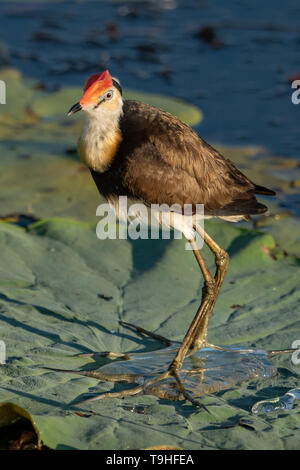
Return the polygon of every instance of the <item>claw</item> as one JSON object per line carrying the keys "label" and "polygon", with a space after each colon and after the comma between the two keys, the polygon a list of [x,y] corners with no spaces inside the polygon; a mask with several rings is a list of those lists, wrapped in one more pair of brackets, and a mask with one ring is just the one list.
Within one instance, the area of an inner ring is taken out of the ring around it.
{"label": "claw", "polygon": [[180,390],[185,399],[189,401],[194,405],[205,410],[206,411],[210,414],[210,412],[205,405],[196,400],[191,396],[189,392],[187,392],[181,380],[177,371],[178,370],[172,369],[174,370],[170,369],[170,374],[172,374],[176,380]]}

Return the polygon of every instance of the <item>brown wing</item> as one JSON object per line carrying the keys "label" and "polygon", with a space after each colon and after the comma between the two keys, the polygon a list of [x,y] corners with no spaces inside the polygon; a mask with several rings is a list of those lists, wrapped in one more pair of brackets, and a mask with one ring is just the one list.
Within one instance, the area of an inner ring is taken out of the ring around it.
{"label": "brown wing", "polygon": [[[92,173],[98,187],[106,196],[113,191],[115,195],[128,194],[149,204],[177,204],[181,205],[192,204],[194,210],[196,204],[204,204],[206,213],[220,215],[244,215],[264,212],[268,209],[263,205],[258,203],[255,198],[256,186],[234,166],[232,162],[224,157],[199,137],[195,131],[172,115],[149,105],[133,101],[125,101],[124,106],[124,114],[121,120],[121,128],[123,139],[113,163],[108,171],[102,175]],[[260,187],[264,194],[272,194],[270,190]]]}

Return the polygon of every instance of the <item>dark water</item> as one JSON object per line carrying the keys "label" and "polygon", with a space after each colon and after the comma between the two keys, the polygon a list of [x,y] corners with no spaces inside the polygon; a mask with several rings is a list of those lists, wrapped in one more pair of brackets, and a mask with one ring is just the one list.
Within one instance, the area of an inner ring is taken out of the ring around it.
{"label": "dark water", "polygon": [[[198,105],[204,112],[204,120],[198,128],[202,136],[209,141],[243,145],[264,145],[276,154],[287,155],[299,160],[300,146],[299,140],[300,106],[293,105],[291,101],[292,90],[289,81],[291,75],[300,75],[300,4],[298,0],[263,2],[259,0],[221,2],[216,0],[168,0],[156,2],[57,2],[28,3],[1,2],[0,7],[0,42],[5,50],[0,56],[0,62],[18,67],[28,75],[41,79],[48,86],[58,87],[70,84],[81,85],[89,74],[108,67],[113,75],[118,76],[125,87],[177,96]],[[194,33],[208,26],[198,37]]]}

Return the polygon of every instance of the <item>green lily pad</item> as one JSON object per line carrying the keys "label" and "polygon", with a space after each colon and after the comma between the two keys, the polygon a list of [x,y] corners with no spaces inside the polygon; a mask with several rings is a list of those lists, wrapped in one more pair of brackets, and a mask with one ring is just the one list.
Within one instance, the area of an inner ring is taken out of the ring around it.
{"label": "green lily pad", "polygon": [[28,113],[28,106],[34,96],[33,81],[23,77],[19,70],[12,68],[0,69],[0,79],[6,83],[6,104],[0,104],[0,125],[10,125],[12,121],[28,121],[29,114]]}
{"label": "green lily pad", "polygon": [[[162,346],[120,326],[119,320],[130,322],[175,340],[182,338],[199,304],[202,282],[198,267],[192,253],[185,250],[185,240],[97,240],[94,225],[61,219],[48,219],[31,225],[26,229],[0,222],[0,246],[2,262],[0,268],[0,338],[6,342],[7,362],[0,367],[0,401],[11,402],[23,407],[32,415],[44,444],[57,449],[135,449],[171,444],[184,449],[236,448],[241,449],[294,449],[298,447],[297,432],[300,417],[298,409],[263,417],[248,415],[253,403],[266,397],[275,396],[297,385],[298,369],[287,354],[273,359],[280,372],[276,377],[265,381],[242,385],[221,393],[205,397],[202,402],[209,407],[211,414],[206,413],[185,402],[170,402],[151,396],[130,397],[123,400],[116,399],[75,406],[70,402],[84,397],[89,390],[97,393],[124,388],[124,384],[99,383],[91,377],[49,371],[44,368],[89,369],[100,367],[93,359],[75,356],[79,353],[112,350],[118,352],[149,351]],[[215,344],[253,346],[268,349],[290,348],[293,342],[300,337],[300,325],[296,313],[299,308],[299,261],[277,249],[274,239],[270,235],[228,224],[208,222],[205,229],[230,253],[231,263],[209,327],[209,340]],[[251,431],[239,425],[241,418],[251,419]],[[213,269],[212,259],[205,248],[204,255]],[[142,407],[145,413],[134,412]]]}

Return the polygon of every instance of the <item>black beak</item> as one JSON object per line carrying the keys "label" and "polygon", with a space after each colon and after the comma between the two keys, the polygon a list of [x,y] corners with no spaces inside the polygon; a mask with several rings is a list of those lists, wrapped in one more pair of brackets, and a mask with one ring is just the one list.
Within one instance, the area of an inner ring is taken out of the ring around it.
{"label": "black beak", "polygon": [[83,109],[82,108],[82,107],[80,103],[78,101],[77,103],[73,105],[70,109],[68,113],[68,117],[69,116]]}

